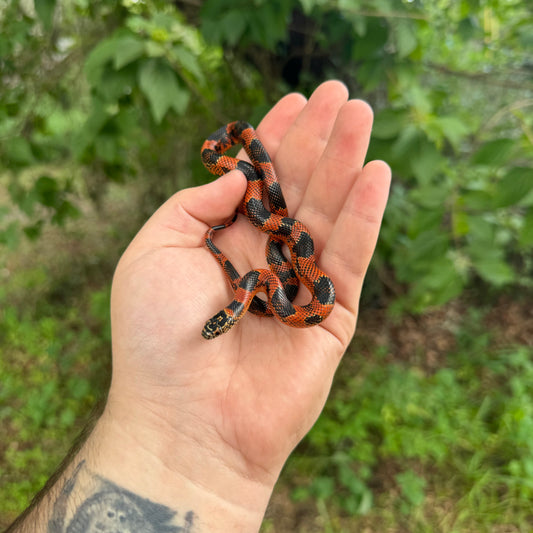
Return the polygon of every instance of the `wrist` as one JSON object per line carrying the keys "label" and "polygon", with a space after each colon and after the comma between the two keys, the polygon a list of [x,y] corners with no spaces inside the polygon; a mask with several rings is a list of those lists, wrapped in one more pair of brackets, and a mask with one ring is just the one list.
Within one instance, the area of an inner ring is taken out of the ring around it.
{"label": "wrist", "polygon": [[[164,427],[165,421],[158,420],[159,426],[147,416],[131,412],[126,416],[121,409],[119,417],[111,404],[102,416],[82,451],[86,467],[96,475],[134,494],[178,512],[181,517],[194,516],[196,531],[258,531],[277,476],[265,476],[262,480],[246,475],[234,466],[235,457],[228,461],[223,458],[218,447],[210,446],[205,431],[198,427],[196,436],[183,432],[177,435],[173,428]],[[139,419],[143,419],[143,426],[138,423]]]}

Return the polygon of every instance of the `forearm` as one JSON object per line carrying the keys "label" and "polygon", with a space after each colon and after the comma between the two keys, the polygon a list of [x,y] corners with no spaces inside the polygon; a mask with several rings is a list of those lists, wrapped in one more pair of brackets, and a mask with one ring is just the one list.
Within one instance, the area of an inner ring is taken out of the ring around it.
{"label": "forearm", "polygon": [[[131,433],[116,424],[111,427],[104,414],[84,445],[56,481],[41,497],[36,505],[5,533],[65,533],[69,531],[124,531],[191,533],[226,531],[255,532],[259,529],[271,489],[256,483],[239,479],[237,474],[220,470],[212,473],[213,487],[206,483],[205,467],[212,461],[199,451],[196,464],[191,463],[191,450],[175,449],[175,457],[166,457],[153,453],[153,448],[140,445],[141,435],[133,437]],[[175,468],[181,454],[188,459],[190,471],[184,473]],[[190,473],[198,473],[198,479],[191,478]],[[226,487],[221,487],[226,479]]]}

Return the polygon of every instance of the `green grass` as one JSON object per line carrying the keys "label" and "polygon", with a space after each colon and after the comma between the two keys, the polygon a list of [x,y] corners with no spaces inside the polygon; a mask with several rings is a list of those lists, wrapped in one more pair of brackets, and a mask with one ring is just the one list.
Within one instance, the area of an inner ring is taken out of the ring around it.
{"label": "green grass", "polygon": [[[440,352],[434,365],[423,364],[425,346],[417,346],[409,356],[396,354],[398,339],[364,341],[365,326],[341,365],[332,394],[319,421],[288,462],[272,501],[284,503],[276,512],[268,514],[263,527],[264,532],[441,532],[530,532],[533,528],[533,355],[531,347],[503,342],[498,332],[487,329],[483,311],[473,308],[459,315],[452,330],[454,341]],[[120,226],[113,231],[86,220],[67,230],[57,229],[33,245],[24,245],[5,259],[8,281],[0,290],[0,530],[24,508],[54,470],[85,423],[95,403],[105,393],[109,371],[109,283],[122,243]],[[395,328],[412,327],[424,339],[427,334],[407,320]]]}
{"label": "green grass", "polygon": [[493,347],[491,335],[482,329],[480,313],[472,313],[456,334],[456,348],[446,355],[445,362],[438,368],[430,371],[409,362],[391,361],[385,350],[377,350],[355,370],[343,371],[324,413],[288,465],[286,477],[307,478],[308,483],[294,488],[293,496],[296,500],[315,499],[328,506],[330,515],[350,516],[349,525],[333,531],[357,531],[366,523],[371,531],[447,531],[451,532],[494,531],[505,526],[505,531],[531,531],[533,491],[533,350],[525,346]]}
{"label": "green grass", "polygon": [[27,505],[60,463],[87,421],[94,406],[105,393],[109,372],[109,284],[112,273],[112,260],[107,259],[104,249],[114,241],[110,238],[98,245],[96,235],[82,254],[78,248],[79,227],[73,227],[69,231],[58,229],[47,231],[46,237],[35,243],[25,243],[17,250],[0,256],[0,270],[4,278],[0,290],[0,530],[7,526]]}
{"label": "green grass", "polygon": [[0,444],[3,459],[0,463],[0,526],[20,512],[45,482],[71,446],[74,436],[82,429],[83,423],[102,392],[101,379],[97,372],[102,371],[103,360],[96,355],[109,350],[101,336],[87,327],[78,308],[57,308],[57,318],[50,314],[53,309],[22,310],[11,305],[5,299],[0,302],[2,306],[0,328],[0,377],[0,425],[2,429]]}

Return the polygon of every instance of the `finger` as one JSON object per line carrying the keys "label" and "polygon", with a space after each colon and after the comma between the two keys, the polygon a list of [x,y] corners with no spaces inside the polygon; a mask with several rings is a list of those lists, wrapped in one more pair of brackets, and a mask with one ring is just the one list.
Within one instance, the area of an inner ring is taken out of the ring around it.
{"label": "finger", "polygon": [[133,241],[142,240],[146,246],[152,248],[162,246],[203,246],[203,240],[208,226],[219,224],[231,219],[244,195],[246,188],[246,179],[240,171],[234,170],[207,184],[192,188],[182,190],[174,195],[161,206],[147,222]]}
{"label": "finger", "polygon": [[309,180],[326,144],[340,107],[347,101],[348,92],[345,86],[337,81],[329,81],[322,84],[316,89],[287,132],[275,156],[274,162],[290,212],[294,213],[299,207]]}
{"label": "finger", "polygon": [[[256,129],[257,134],[271,158],[274,159],[280,144],[286,132],[307,102],[306,98],[302,95],[298,93],[292,93],[281,98],[265,116]],[[237,158],[250,160],[242,148],[237,155]]]}
{"label": "finger", "polygon": [[322,249],[351,188],[362,168],[368,147],[373,119],[373,112],[368,104],[360,100],[351,100],[342,106],[338,114],[327,144],[310,181],[301,205],[296,217],[313,228],[313,235],[318,250]]}
{"label": "finger", "polygon": [[339,214],[325,248],[320,258],[320,265],[333,279],[336,289],[338,304],[347,309],[355,320],[360,293],[365,275],[372,256],[374,252],[390,186],[391,172],[389,166],[381,161],[372,161],[365,166],[353,185]]}
{"label": "finger", "polygon": [[284,136],[307,103],[307,99],[301,94],[297,93],[292,93],[282,98],[278,102],[265,116],[257,127],[257,133],[272,159],[274,159]]}

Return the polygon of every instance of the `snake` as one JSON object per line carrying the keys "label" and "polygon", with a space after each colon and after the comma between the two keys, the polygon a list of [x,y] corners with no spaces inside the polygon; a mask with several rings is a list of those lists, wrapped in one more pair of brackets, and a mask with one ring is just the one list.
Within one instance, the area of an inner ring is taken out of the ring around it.
{"label": "snake", "polygon": [[[201,159],[208,171],[219,177],[237,168],[245,175],[247,182],[246,192],[232,219],[220,225],[211,226],[205,234],[204,243],[221,267],[233,291],[233,300],[206,322],[201,335],[207,339],[212,339],[230,330],[248,312],[262,316],[274,316],[282,323],[295,328],[305,328],[319,324],[329,316],[335,303],[335,290],[333,282],[317,265],[313,239],[307,227],[299,221],[289,216],[286,202],[271,159],[253,127],[245,121],[234,121],[220,128],[207,138],[201,147]],[[257,229],[268,235],[265,254],[269,268],[255,269],[241,276],[232,264],[213,242],[214,233],[228,227],[236,221],[238,214],[244,215]],[[311,299],[306,305],[293,304],[301,283],[310,291]],[[242,145],[250,162],[224,154],[237,143]],[[284,244],[290,252],[290,260],[286,258],[283,250]],[[257,296],[261,292],[266,295],[267,301]]]}

